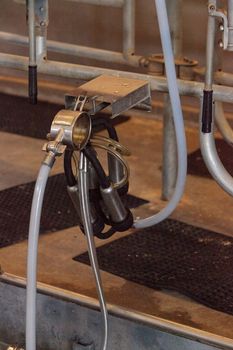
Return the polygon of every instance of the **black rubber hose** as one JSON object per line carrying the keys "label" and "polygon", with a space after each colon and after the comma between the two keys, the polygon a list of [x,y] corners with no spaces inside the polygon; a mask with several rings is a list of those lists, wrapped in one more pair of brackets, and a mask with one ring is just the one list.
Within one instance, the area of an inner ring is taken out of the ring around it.
{"label": "black rubber hose", "polygon": [[108,178],[105,173],[105,172],[94,151],[91,146],[86,146],[82,151],[88,160],[90,161],[94,168],[97,174],[100,185],[102,188],[106,188],[110,187],[111,184]]}
{"label": "black rubber hose", "polygon": [[69,187],[75,186],[77,182],[72,170],[72,162],[73,150],[66,149],[65,151],[64,158],[64,171],[67,183]]}
{"label": "black rubber hose", "polygon": [[96,119],[92,119],[92,126],[94,127],[102,125],[105,127],[108,132],[110,138],[118,142],[119,140],[117,133],[114,127],[108,119],[102,118],[94,118]]}

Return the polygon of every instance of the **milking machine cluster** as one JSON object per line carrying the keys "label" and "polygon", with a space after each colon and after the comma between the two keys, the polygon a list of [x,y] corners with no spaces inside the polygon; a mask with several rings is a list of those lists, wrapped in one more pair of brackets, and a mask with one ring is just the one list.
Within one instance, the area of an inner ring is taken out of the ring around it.
{"label": "milking machine cluster", "polygon": [[[95,250],[94,236],[103,239],[109,238],[116,232],[122,232],[131,228],[134,222],[132,214],[122,201],[128,191],[129,183],[129,167],[125,158],[130,154],[129,150],[120,143],[117,133],[111,120],[130,108],[143,104],[145,108],[150,109],[150,89],[147,81],[137,80],[107,76],[101,76],[81,86],[72,93],[66,95],[66,109],[62,110],[54,117],[48,137],[48,141],[43,148],[46,153],[37,181],[34,194],[31,215],[29,234],[28,273],[27,284],[27,349],[35,348],[35,323],[36,269],[37,249],[40,219],[43,196],[48,176],[56,158],[64,154],[64,171],[67,183],[67,189],[76,211],[80,228],[86,236],[91,264],[94,272],[97,288],[104,317],[106,330],[104,344],[107,344],[107,314]],[[107,155],[107,174],[98,156],[98,150],[106,151]],[[98,117],[98,113],[107,107],[112,111],[111,118]],[[97,135],[95,131],[99,126],[108,132],[108,137]]]}

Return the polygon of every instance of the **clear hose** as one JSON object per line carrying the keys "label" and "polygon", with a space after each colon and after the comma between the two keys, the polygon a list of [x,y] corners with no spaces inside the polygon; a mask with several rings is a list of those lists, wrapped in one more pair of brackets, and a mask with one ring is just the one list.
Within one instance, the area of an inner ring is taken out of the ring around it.
{"label": "clear hose", "polygon": [[31,210],[29,230],[28,245],[27,270],[27,280],[26,303],[26,350],[36,350],[36,300],[37,266],[38,244],[41,214],[44,195],[45,190],[49,173],[51,169],[49,165],[43,163],[40,169],[35,186]]}
{"label": "clear hose", "polygon": [[176,136],[178,159],[178,171],[175,189],[171,199],[168,203],[166,207],[162,209],[159,213],[147,218],[135,221],[134,226],[136,228],[142,228],[151,226],[156,224],[167,218],[175,209],[179,202],[183,194],[185,185],[187,169],[187,153],[185,133],[184,125],[177,82],[172,48],[169,27],[168,19],[165,0],[155,0],[160,33],[164,57],[169,92],[173,114]]}

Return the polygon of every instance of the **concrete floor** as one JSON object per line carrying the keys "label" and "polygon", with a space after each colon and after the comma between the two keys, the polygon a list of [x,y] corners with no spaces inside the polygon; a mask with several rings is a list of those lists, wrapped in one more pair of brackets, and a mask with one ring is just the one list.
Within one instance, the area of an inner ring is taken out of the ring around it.
{"label": "concrete floor", "polygon": [[[233,339],[233,317],[206,307],[177,293],[166,291],[155,291],[149,288],[130,282],[106,272],[102,272],[103,281],[107,302],[174,321]],[[141,207],[134,211],[136,216],[147,216],[157,211],[164,206],[164,202],[160,200],[162,125],[159,120],[142,118],[137,116],[122,124],[117,127],[121,142],[131,150],[132,154],[129,158],[131,170],[130,193],[149,200],[150,204]],[[80,293],[92,297],[96,297],[95,285],[90,267],[73,261],[71,258],[87,250],[84,236],[76,226],[62,231],[44,235],[40,238],[39,249],[39,263],[38,280],[42,282]],[[233,236],[232,226],[233,222],[232,212],[233,208],[233,199],[223,192],[213,180],[188,175],[185,194],[179,206],[173,214],[174,218],[228,235]],[[43,141],[0,132],[0,141],[1,149],[6,151],[0,153],[1,172],[0,181],[0,190],[36,179],[40,162],[43,157],[41,150]],[[4,272],[10,273],[20,276],[25,276],[26,268],[27,241],[12,246],[0,249],[0,264]],[[186,130],[189,152],[196,150],[198,146],[198,137],[196,128],[187,126]],[[57,173],[62,171],[62,160],[58,159],[52,172]],[[107,243],[102,241],[96,240],[97,246]],[[124,234],[118,234],[110,239],[116,239]]]}

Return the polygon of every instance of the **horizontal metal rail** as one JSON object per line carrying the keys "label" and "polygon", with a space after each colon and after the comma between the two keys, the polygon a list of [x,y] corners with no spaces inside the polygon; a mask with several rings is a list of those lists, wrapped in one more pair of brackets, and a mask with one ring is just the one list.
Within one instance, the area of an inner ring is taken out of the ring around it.
{"label": "horizontal metal rail", "polygon": [[94,5],[104,6],[119,7],[123,7],[125,0],[68,0],[74,2],[87,4]]}
{"label": "horizontal metal rail", "polygon": [[[213,73],[214,77],[214,82],[218,84],[229,86],[233,86],[233,74],[228,72],[218,71],[216,71]],[[198,76],[203,78],[205,75],[205,68],[203,67],[195,67],[194,69],[193,67],[193,72]]]}
{"label": "horizontal metal rail", "polygon": [[[131,78],[136,79],[146,80],[150,82],[151,90],[153,91],[168,92],[167,80],[163,77],[159,77],[151,75],[136,73],[94,67],[60,62],[52,61],[41,62],[38,68],[39,73],[63,77],[70,78],[89,80],[104,74],[107,75]],[[0,66],[7,68],[19,69],[20,70],[27,70],[28,58],[26,57],[8,54],[0,53]],[[203,83],[183,80],[178,79],[179,94],[200,98],[203,93]],[[214,98],[219,101],[233,103],[233,88],[219,85],[213,85],[214,94]]]}
{"label": "horizontal metal rail", "polygon": [[[80,57],[98,60],[107,62],[116,63],[137,67],[139,67],[142,61],[143,57],[134,55],[124,55],[123,53],[96,48],[71,44],[48,40],[46,46],[47,44],[47,50],[53,52],[71,55],[76,55],[74,56]],[[21,35],[0,31],[0,40],[8,42],[14,44],[18,45],[27,46],[29,42],[28,37]]]}
{"label": "horizontal metal rail", "polygon": [[[232,339],[221,336],[184,325],[179,324],[175,322],[166,320],[161,318],[130,310],[110,304],[107,304],[108,308],[109,314],[118,317],[147,325],[168,333],[183,337],[188,339],[192,339],[199,342],[225,349],[233,349],[233,343]],[[97,300],[80,294],[42,283],[38,283],[37,286],[38,293],[40,293],[71,302],[96,310],[99,310],[99,305]],[[4,273],[3,275],[0,275],[0,282],[4,282],[25,288],[26,282],[24,278],[9,274]]]}

